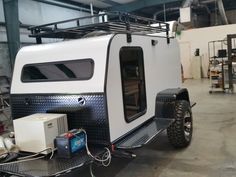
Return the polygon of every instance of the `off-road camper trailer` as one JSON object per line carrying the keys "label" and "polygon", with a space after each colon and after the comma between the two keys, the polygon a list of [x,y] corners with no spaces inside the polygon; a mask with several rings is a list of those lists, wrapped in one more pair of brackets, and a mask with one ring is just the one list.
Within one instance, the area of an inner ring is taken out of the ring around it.
{"label": "off-road camper trailer", "polygon": [[[190,144],[192,135],[192,114],[188,91],[181,88],[181,68],[178,43],[175,38],[170,38],[168,34],[168,24],[123,13],[106,13],[91,17],[95,22],[91,24],[80,25],[80,19],[74,19],[78,26],[69,28],[58,28],[66,21],[39,26],[31,27],[32,35],[40,43],[42,38],[61,38],[74,39],[60,42],[23,47],[18,53],[16,58],[11,90],[12,115],[14,119],[37,113],[60,113],[67,114],[69,129],[82,128],[87,132],[89,144],[101,145],[115,149],[130,149],[140,147],[148,142],[163,130],[167,129],[169,140],[176,147],[185,147]],[[165,38],[147,34],[160,32],[166,32]],[[152,23],[159,24],[159,26],[151,27]],[[99,19],[105,19],[102,23]]]}

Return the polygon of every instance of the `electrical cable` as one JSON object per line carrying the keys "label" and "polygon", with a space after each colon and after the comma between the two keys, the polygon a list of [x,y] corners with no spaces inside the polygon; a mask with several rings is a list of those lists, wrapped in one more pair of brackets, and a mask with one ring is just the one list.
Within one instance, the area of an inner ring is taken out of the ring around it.
{"label": "electrical cable", "polygon": [[14,164],[24,162],[26,162],[36,160],[44,158],[46,156],[42,156],[40,157],[34,158],[22,160],[10,162],[4,163],[0,163],[0,166]]}
{"label": "electrical cable", "polygon": [[92,163],[91,162],[89,169],[90,167],[90,173],[91,177],[95,177],[94,173],[93,175]]}
{"label": "electrical cable", "polygon": [[47,148],[32,155],[27,156],[18,158],[19,160],[23,160],[29,158],[34,157],[38,155],[41,155],[39,154],[48,150],[51,150],[51,154],[50,158],[51,160],[54,154],[54,149],[50,147],[48,148]]}
{"label": "electrical cable", "polygon": [[[104,167],[108,167],[109,166],[111,162],[111,158],[112,158],[110,150],[106,147],[105,148],[106,152],[102,155],[102,158],[97,157],[93,155],[92,154],[89,149],[88,147],[87,134],[85,130],[83,129],[79,129],[79,132],[83,132],[85,135],[85,147],[88,155],[94,159],[96,161],[101,162]],[[74,135],[76,136],[75,133]]]}
{"label": "electrical cable", "polygon": [[[101,162],[101,164],[105,167],[109,166],[111,162],[111,158],[112,158],[110,150],[106,147],[105,148],[106,152],[104,153],[103,154],[101,158],[99,157],[93,156],[88,147],[87,134],[85,130],[83,129],[79,129],[79,132],[83,132],[85,135],[85,147],[88,155],[94,159],[96,161]],[[27,156],[18,158],[19,160],[11,162],[4,163],[0,163],[0,166],[14,164],[18,163],[31,161],[41,159],[45,157],[46,155],[34,158],[31,158],[40,155],[40,153],[41,153],[50,149],[51,150],[51,154],[50,159],[52,159],[54,155],[54,149],[50,147],[31,155]],[[90,173],[92,177],[95,177],[92,171],[92,167],[90,165]],[[73,134],[76,136],[78,135]]]}
{"label": "electrical cable", "polygon": [[32,157],[36,157],[34,156],[41,155],[39,154],[50,149],[51,150],[51,154],[50,158],[51,160],[54,154],[54,149],[50,147],[48,148],[47,148],[39,152],[38,152],[35,154],[24,157],[18,158],[19,160],[11,162],[4,163],[0,163],[0,166],[13,164],[18,163],[31,161],[41,159],[45,157],[46,155],[34,158],[30,158]]}

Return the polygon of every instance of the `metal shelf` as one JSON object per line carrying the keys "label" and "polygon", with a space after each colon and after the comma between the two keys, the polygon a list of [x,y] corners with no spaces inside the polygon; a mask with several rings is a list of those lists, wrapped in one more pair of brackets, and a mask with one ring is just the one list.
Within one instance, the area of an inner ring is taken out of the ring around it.
{"label": "metal shelf", "polygon": [[208,68],[210,83],[210,88],[209,93],[211,93],[214,91],[220,91],[225,92],[226,89],[228,89],[226,82],[228,80],[225,76],[225,72],[224,72],[226,64],[225,63],[227,60],[227,52],[226,55],[222,56],[219,54],[219,50],[227,50],[227,41],[225,40],[215,40],[217,41],[212,41],[208,42],[208,46],[209,64],[209,68]]}

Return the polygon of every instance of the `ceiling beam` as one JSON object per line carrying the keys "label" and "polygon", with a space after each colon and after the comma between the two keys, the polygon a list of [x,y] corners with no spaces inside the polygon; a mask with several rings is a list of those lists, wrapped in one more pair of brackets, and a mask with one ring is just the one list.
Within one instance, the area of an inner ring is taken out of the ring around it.
{"label": "ceiling beam", "polygon": [[[53,0],[55,1],[67,4],[73,5],[78,7],[82,7],[85,8],[90,9],[90,5],[87,3],[78,2],[69,0]],[[110,0],[97,0],[99,1],[106,4],[113,6],[121,5],[120,3]],[[102,9],[94,6],[93,5],[93,9],[98,12],[99,11]]]}
{"label": "ceiling beam", "polygon": [[136,11],[140,9],[148,7],[155,6],[163,4],[171,3],[181,1],[183,0],[137,0],[139,1],[135,1],[128,3],[120,5],[114,6],[110,8],[107,9],[113,11],[114,11],[131,12]]}
{"label": "ceiling beam", "polygon": [[116,6],[121,4],[120,3],[110,0],[98,0],[98,1],[108,4],[112,6]]}
{"label": "ceiling beam", "polygon": [[[79,8],[80,7],[90,10],[90,5],[82,3],[69,0],[53,0],[55,1],[67,4],[77,6]],[[98,12],[100,9],[100,8],[93,7],[94,10]]]}

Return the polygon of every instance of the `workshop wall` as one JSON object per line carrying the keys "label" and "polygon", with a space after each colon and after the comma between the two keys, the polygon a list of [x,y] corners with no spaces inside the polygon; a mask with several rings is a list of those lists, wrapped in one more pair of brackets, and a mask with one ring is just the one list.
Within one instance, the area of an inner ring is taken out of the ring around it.
{"label": "workshop wall", "polygon": [[218,40],[222,40],[226,38],[227,34],[235,34],[236,32],[236,24],[232,24],[234,25],[228,25],[211,27],[195,29],[186,30],[181,32],[181,34],[177,38],[179,41],[180,47],[181,61],[183,66],[184,72],[184,77],[187,78],[192,78],[192,72],[191,61],[194,55],[195,50],[198,48],[200,49],[200,54],[202,57],[202,65],[203,77],[207,77],[208,64],[209,60],[208,55],[208,42],[211,41]]}
{"label": "workshop wall", "polygon": [[9,58],[8,47],[7,43],[0,43],[0,76],[6,76],[10,77],[11,73],[10,61]]}
{"label": "workshop wall", "polygon": [[[65,20],[89,15],[89,13],[71,9],[55,6],[30,0],[18,0],[19,12],[19,20],[21,24],[30,25],[37,25],[54,22],[57,21]],[[4,74],[5,75],[10,76],[12,71],[11,70],[9,63],[8,47],[7,45],[6,30],[5,26],[0,26],[0,75]],[[22,44],[22,46],[27,45],[31,45],[35,43],[35,39],[33,38],[29,38],[28,36],[29,32],[26,28],[21,28],[20,31],[20,40]],[[3,6],[3,4],[2,0],[0,0],[0,22],[5,22]],[[50,42],[59,41],[56,39],[45,39],[47,40],[43,40],[43,42]],[[69,25],[73,25],[71,24],[66,24]]]}
{"label": "workshop wall", "polygon": [[[220,25],[222,24],[222,22],[220,14],[216,13],[218,14],[212,13],[210,16],[210,18],[211,26]],[[236,24],[236,10],[228,10],[230,11],[226,11],[226,15],[228,20],[230,24]]]}

